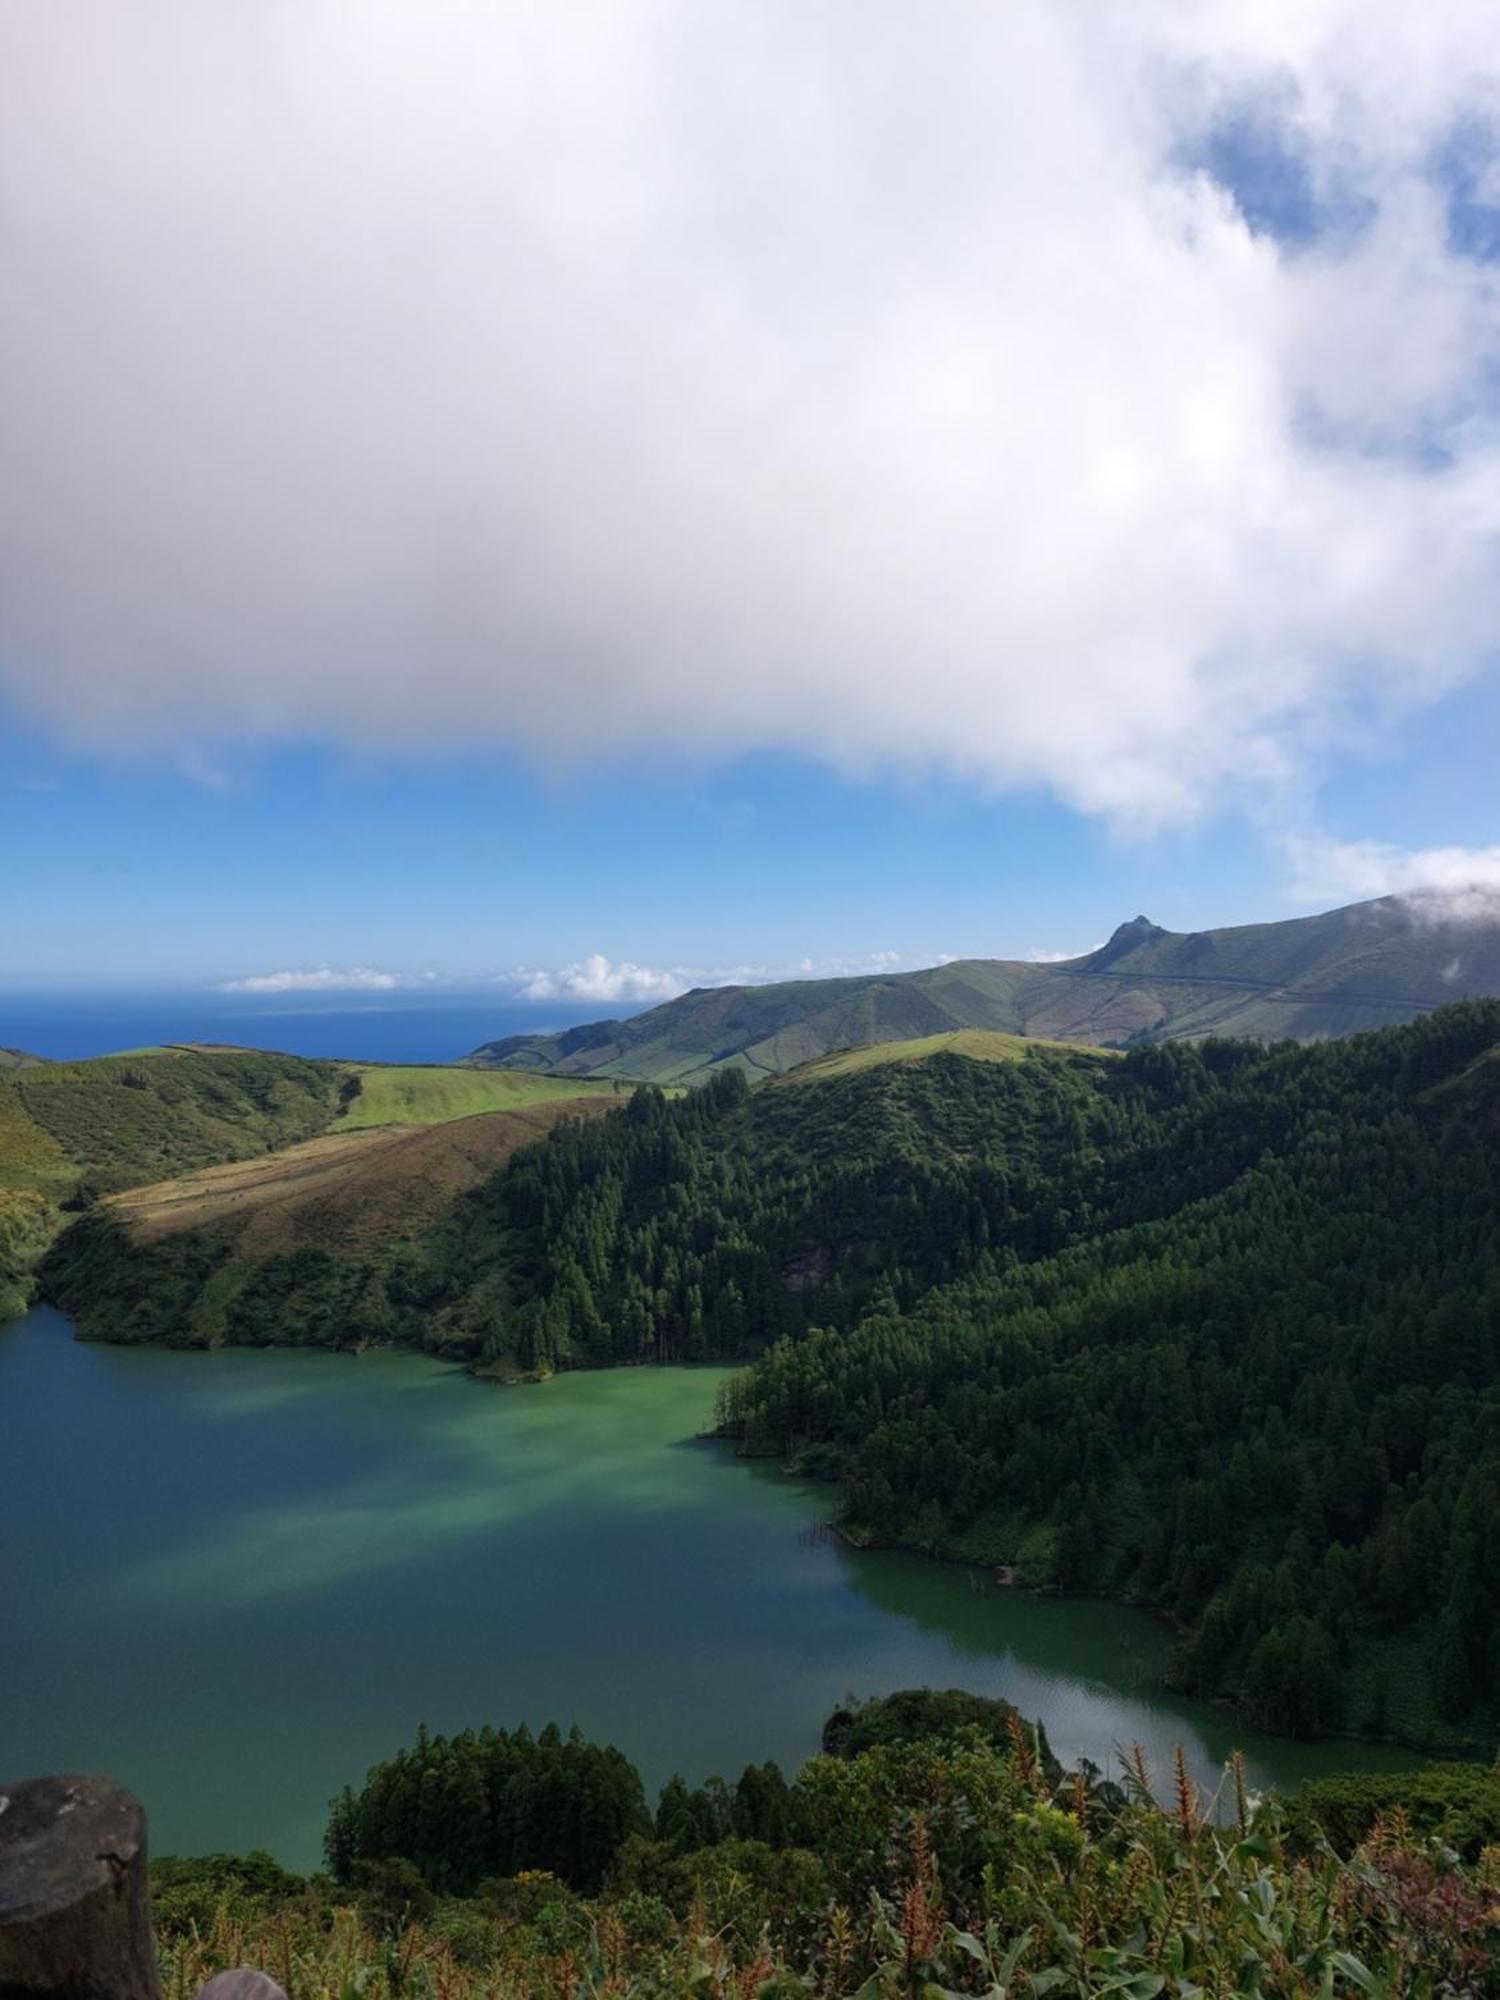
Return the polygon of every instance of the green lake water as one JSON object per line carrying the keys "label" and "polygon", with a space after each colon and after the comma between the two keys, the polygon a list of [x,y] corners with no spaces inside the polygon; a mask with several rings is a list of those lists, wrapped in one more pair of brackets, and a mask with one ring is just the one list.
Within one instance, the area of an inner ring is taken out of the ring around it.
{"label": "green lake water", "polygon": [[818,1530],[832,1495],[692,1438],[711,1413],[719,1370],[638,1370],[565,1376],[538,1388],[498,1390],[420,1356],[267,1352],[179,1353],[82,1345],[60,1315],[41,1309],[0,1331],[0,1782],[50,1770],[108,1770],[146,1801],[156,1853],[267,1848],[294,1867],[317,1862],[326,1801],[417,1730],[554,1720],[621,1745],[654,1791],[676,1769],[693,1782],[772,1755],[791,1772],[816,1748],[822,1719],[842,1698],[920,1684],[1002,1694],[1044,1721],[1059,1756],[1113,1765],[1118,1746],[1139,1742],[1162,1771],[1179,1742],[1209,1784],[1236,1743],[1248,1753],[1255,1783],[1289,1785],[1318,1770],[1409,1764],[1410,1754],[1345,1744],[1309,1746],[1255,1736],[1225,1715],[1156,1690],[1164,1636],[1146,1615],[1098,1603],[1037,1600],[994,1588],[973,1572],[893,1554],[851,1552]]}

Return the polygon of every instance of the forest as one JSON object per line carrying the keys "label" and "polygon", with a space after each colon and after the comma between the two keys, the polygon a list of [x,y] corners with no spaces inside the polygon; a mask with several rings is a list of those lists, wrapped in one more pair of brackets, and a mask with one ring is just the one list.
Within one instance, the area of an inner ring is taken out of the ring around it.
{"label": "forest", "polygon": [[1399,1028],[1314,1046],[1214,1042],[1143,1048],[1119,1057],[1041,1049],[1006,1064],[946,1055],[750,1089],[734,1070],[677,1099],[642,1088],[609,1118],[564,1124],[424,1227],[364,1261],[306,1252],[235,1269],[206,1232],[138,1250],[102,1209],[80,1218],[43,1268],[45,1289],[95,1337],[341,1343],[403,1339],[457,1353],[495,1374],[538,1375],[559,1367],[719,1357],[748,1361],[723,1396],[722,1426],[746,1448],[839,1482],[838,1521],[852,1538],[1010,1566],[1023,1585],[1131,1598],[1157,1608],[1179,1628],[1175,1678],[1191,1692],[1228,1698],[1261,1727],[1302,1734],[1377,1733],[1431,1745],[1490,1746],[1500,1705],[1500,1597],[1487,1551],[1500,1531],[1500,1153],[1500,1004],[1473,1001]]}
{"label": "forest", "polygon": [[155,1914],[168,1990],[181,1993],[227,1962],[266,1965],[292,1994],[466,2000],[595,1994],[642,2000],[984,1995],[1203,2000],[1213,1994],[1481,1996],[1500,1974],[1500,1782],[1494,1769],[1452,1764],[1376,1778],[1323,1778],[1286,1799],[1254,1797],[1234,1760],[1215,1799],[1204,1798],[1181,1765],[1156,1773],[1134,1752],[1120,1785],[1056,1766],[1040,1730],[1002,1700],[910,1689],[831,1716],[821,1751],[789,1778],[770,1762],[693,1787],[673,1777],[652,1806],[623,1753],[552,1726],[419,1736],[331,1803],[324,1875],[296,1878],[265,1855],[158,1861],[152,1870]]}

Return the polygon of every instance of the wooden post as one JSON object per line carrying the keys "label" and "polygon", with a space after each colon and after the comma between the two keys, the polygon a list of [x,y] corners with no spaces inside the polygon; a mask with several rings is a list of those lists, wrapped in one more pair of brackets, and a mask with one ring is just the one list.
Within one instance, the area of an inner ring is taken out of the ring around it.
{"label": "wooden post", "polygon": [[129,1793],[103,1777],[44,1777],[0,1789],[0,2000],[160,2000],[159,1974],[150,1921],[144,1810]]}

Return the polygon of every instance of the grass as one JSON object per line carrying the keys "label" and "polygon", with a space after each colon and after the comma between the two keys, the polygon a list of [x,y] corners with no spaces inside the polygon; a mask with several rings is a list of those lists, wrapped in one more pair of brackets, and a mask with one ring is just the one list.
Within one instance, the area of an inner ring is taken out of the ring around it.
{"label": "grass", "polygon": [[837,1051],[800,1066],[777,1081],[800,1082],[862,1071],[880,1065],[918,1062],[943,1053],[960,1055],[976,1061],[1003,1063],[1025,1060],[1032,1050],[1052,1050],[1072,1056],[1109,1053],[1077,1043],[1066,1043],[984,1029],[961,1029],[914,1039],[880,1043]]}
{"label": "grass", "polygon": [[76,1177],[76,1171],[53,1136],[41,1128],[28,1113],[18,1093],[0,1088],[0,1189],[29,1190],[53,1189],[66,1191]]}
{"label": "grass", "polygon": [[342,1132],[387,1125],[430,1126],[491,1112],[520,1110],[561,1101],[615,1096],[615,1086],[610,1082],[516,1071],[350,1065],[347,1073],[359,1082],[359,1092],[336,1119],[331,1129]]}

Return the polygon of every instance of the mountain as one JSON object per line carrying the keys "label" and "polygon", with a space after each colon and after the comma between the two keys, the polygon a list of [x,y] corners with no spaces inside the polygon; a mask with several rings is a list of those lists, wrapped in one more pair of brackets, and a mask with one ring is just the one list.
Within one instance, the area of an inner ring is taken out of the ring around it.
{"label": "mountain", "polygon": [[1215,1035],[1313,1041],[1403,1022],[1461,997],[1500,995],[1500,906],[1439,897],[1388,897],[1301,919],[1184,934],[1169,932],[1138,915],[1092,953],[1053,965],[1001,960],[962,960],[910,973],[695,990],[626,1021],[607,1020],[552,1035],[514,1036],[483,1045],[466,1058],[469,1065],[666,1082],[693,1081],[730,1064],[754,1076],[778,1074],[834,1051],[973,1028],[1110,1047]]}

